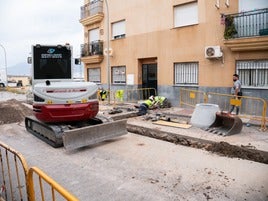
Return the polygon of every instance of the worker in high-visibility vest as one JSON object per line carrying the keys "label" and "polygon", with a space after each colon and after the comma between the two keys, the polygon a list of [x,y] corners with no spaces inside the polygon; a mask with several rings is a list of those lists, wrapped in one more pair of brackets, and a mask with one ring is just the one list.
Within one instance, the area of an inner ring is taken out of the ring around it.
{"label": "worker in high-visibility vest", "polygon": [[99,90],[100,97],[103,102],[107,97],[107,91],[102,88]]}
{"label": "worker in high-visibility vest", "polygon": [[115,94],[115,97],[121,101],[122,102],[123,102],[124,94],[124,90],[117,90]]}
{"label": "worker in high-visibility vest", "polygon": [[139,110],[138,114],[139,116],[144,115],[146,114],[148,109],[152,108],[154,105],[154,96],[150,96],[148,100],[146,100],[142,103],[140,104],[139,109]]}
{"label": "worker in high-visibility vest", "polygon": [[160,108],[169,108],[171,105],[167,98],[163,96],[155,96],[154,99],[154,106]]}

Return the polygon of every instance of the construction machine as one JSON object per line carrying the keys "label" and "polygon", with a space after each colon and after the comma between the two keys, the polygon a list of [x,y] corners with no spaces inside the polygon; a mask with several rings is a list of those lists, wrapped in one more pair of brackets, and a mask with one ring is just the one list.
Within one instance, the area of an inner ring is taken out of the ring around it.
{"label": "construction machine", "polygon": [[33,111],[33,116],[29,116],[25,118],[25,126],[27,131],[54,147],[59,147],[63,146],[68,150],[74,149],[98,143],[122,135],[127,134],[126,125],[126,120],[113,121],[107,117],[99,115],[99,103],[97,97],[98,86],[94,82],[76,81],[73,77],[73,65],[80,60],[72,58],[72,48],[69,44],[61,45],[41,45],[37,44],[32,46],[32,57],[28,57],[28,61],[32,66],[32,87],[31,91],[33,99],[32,103]]}
{"label": "construction machine", "polygon": [[233,115],[226,112],[218,111],[220,112],[216,112],[216,118],[214,122],[205,130],[215,134],[225,136],[236,134],[240,133],[243,127],[243,123],[242,121],[237,115]]}
{"label": "construction machine", "polygon": [[243,123],[239,116],[230,114],[226,112],[221,111],[219,105],[206,103],[199,103],[201,104],[196,104],[196,106],[191,118],[191,123],[192,125],[203,129],[210,132],[211,133],[223,136],[226,136],[240,133],[242,129],[243,125]]}

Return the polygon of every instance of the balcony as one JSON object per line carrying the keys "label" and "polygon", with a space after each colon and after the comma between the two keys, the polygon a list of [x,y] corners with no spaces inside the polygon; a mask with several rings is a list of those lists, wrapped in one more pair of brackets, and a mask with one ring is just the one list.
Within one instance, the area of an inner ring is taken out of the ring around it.
{"label": "balcony", "polygon": [[224,44],[228,47],[233,51],[251,51],[264,50],[268,50],[268,8],[262,9],[234,14],[221,16],[225,18],[225,26],[224,37],[225,39]]}
{"label": "balcony", "polygon": [[104,58],[103,53],[103,41],[98,41],[100,40],[96,41],[95,41],[89,44],[82,44],[81,47],[81,58],[82,62],[86,63],[87,64],[98,63],[102,62],[103,58]]}
{"label": "balcony", "polygon": [[84,26],[85,26],[100,22],[104,18],[103,9],[103,1],[101,0],[95,0],[81,7],[81,16],[80,23]]}

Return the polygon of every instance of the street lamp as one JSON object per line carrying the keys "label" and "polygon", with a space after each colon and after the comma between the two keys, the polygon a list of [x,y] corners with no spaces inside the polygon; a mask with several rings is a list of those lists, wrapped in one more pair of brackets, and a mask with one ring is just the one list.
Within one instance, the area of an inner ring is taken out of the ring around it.
{"label": "street lamp", "polygon": [[5,81],[7,84],[7,64],[6,51],[3,45],[1,44],[0,43],[0,48],[1,46],[4,52],[5,66],[5,74],[6,72],[5,78],[6,80]]}
{"label": "street lamp", "polygon": [[107,56],[106,54],[107,60],[107,76],[108,92],[108,104],[110,104],[110,46],[109,31],[109,9],[107,0],[105,0],[106,9],[107,21],[107,25],[106,23],[107,29]]}

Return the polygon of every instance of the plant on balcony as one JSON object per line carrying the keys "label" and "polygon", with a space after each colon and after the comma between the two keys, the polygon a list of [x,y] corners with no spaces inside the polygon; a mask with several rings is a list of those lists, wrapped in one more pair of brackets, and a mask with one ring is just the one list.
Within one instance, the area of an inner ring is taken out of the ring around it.
{"label": "plant on balcony", "polygon": [[236,33],[237,35],[237,33],[234,22],[234,18],[231,16],[226,16],[225,19],[225,26],[224,37],[225,39],[229,39],[233,38]]}

